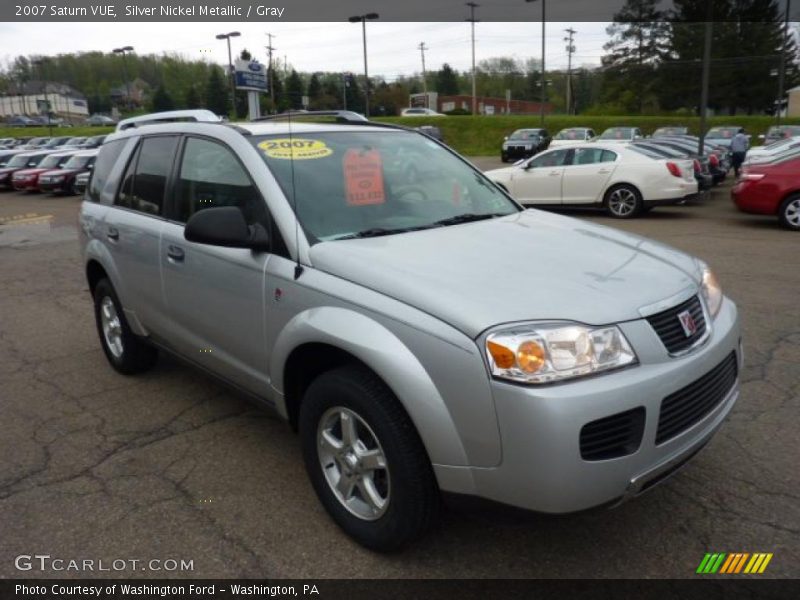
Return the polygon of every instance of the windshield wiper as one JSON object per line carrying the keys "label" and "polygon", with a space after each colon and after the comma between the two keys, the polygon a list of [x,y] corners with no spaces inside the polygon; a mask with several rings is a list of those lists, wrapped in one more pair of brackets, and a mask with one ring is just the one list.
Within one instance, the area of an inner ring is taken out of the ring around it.
{"label": "windshield wiper", "polygon": [[354,239],[376,237],[421,230],[430,228],[427,226],[412,226],[414,227],[394,228],[372,228],[349,234],[344,235],[334,238],[334,240],[339,240]]}
{"label": "windshield wiper", "polygon": [[462,214],[440,220],[433,223],[434,226],[447,226],[489,219],[506,215],[503,213],[485,213],[483,214],[467,213]]}

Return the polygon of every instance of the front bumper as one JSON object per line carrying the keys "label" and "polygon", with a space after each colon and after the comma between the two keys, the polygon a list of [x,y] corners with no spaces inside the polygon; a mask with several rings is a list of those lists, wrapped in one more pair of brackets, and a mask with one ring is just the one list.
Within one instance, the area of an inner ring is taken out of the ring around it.
{"label": "front bumper", "polygon": [[44,182],[40,181],[38,185],[38,189],[43,192],[65,192],[68,188],[68,182],[64,180],[56,182],[49,182],[51,181]]}
{"label": "front bumper", "polygon": [[[694,382],[718,365],[734,351],[741,361],[739,324],[736,305],[726,298],[705,344],[688,355],[677,358],[670,357],[654,330],[644,318],[619,325],[637,352],[640,364],[617,372],[556,385],[533,387],[493,381],[493,392],[502,441],[503,462],[495,468],[434,466],[440,485],[446,491],[474,495],[510,505],[546,513],[569,513],[618,502],[640,493],[673,472],[708,442],[731,410],[738,397],[738,379],[724,399],[702,418],[674,437],[659,444],[655,442],[662,399]],[[605,460],[587,461],[581,457],[580,432],[585,424],[640,407],[646,409],[642,440],[637,450],[630,455]]]}
{"label": "front bumper", "polygon": [[37,184],[37,180],[12,180],[12,186],[14,190],[19,191],[38,191]]}
{"label": "front bumper", "polygon": [[526,148],[522,147],[510,146],[512,147],[503,147],[500,154],[507,159],[518,159],[530,157],[537,153],[537,147]]}

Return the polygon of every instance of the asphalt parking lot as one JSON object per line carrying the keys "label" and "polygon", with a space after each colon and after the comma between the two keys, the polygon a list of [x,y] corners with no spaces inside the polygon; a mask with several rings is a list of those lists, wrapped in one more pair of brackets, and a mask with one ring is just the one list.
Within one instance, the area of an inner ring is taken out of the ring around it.
{"label": "asphalt parking lot", "polygon": [[[19,572],[14,565],[17,555],[45,554],[66,559],[193,560],[193,571],[143,571],[129,568],[109,575],[219,577],[532,577],[563,578],[692,577],[705,552],[774,552],[765,577],[800,577],[800,272],[797,263],[800,235],[780,229],[776,219],[742,215],[733,207],[725,184],[706,201],[688,206],[658,208],[643,218],[622,223],[596,213],[571,213],[576,216],[652,237],[701,257],[714,266],[727,294],[738,303],[743,322],[746,367],[742,374],[742,394],[727,423],[705,450],[663,486],[614,510],[559,517],[459,506],[447,508],[437,529],[401,554],[384,556],[363,550],[338,530],[318,502],[304,473],[297,436],[279,419],[256,408],[202,374],[166,357],[147,375],[128,379],[109,368],[99,346],[76,241],[79,198],[0,192],[0,457],[0,577],[43,576],[87,577],[92,572]],[[498,159],[475,159],[482,168],[501,166]]]}

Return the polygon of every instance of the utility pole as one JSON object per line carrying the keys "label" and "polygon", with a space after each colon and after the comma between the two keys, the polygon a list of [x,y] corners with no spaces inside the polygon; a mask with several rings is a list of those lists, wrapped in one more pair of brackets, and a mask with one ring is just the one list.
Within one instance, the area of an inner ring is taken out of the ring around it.
{"label": "utility pole", "polygon": [[701,95],[700,118],[700,132],[698,146],[698,154],[704,154],[704,144],[706,129],[707,108],[709,91],[710,65],[713,27],[713,2],[708,2],[707,7],[707,14],[706,18],[702,70]]}
{"label": "utility pole", "polygon": [[470,7],[470,17],[467,21],[471,22],[471,36],[472,58],[472,115],[476,115],[477,113],[476,79],[475,54],[475,24],[477,20],[475,17],[475,10],[479,5],[474,2],[467,2],[466,6]]}
{"label": "utility pole", "polygon": [[367,49],[366,24],[366,20],[375,20],[379,19],[379,13],[368,13],[366,14],[352,16],[347,20],[351,23],[356,23],[360,22],[362,25],[362,36],[364,65],[365,87],[365,117],[369,118],[370,114],[369,112],[370,82],[368,72]]}
{"label": "utility pole", "polygon": [[547,86],[545,61],[546,49],[545,39],[546,29],[546,0],[525,0],[526,3],[530,3],[540,1],[542,6],[541,17],[541,87],[540,126],[544,128],[545,120],[545,105],[547,97],[546,84]]}
{"label": "utility pole", "polygon": [[789,15],[791,0],[786,0],[786,5],[784,23],[784,33],[781,51],[780,63],[778,75],[778,94],[776,110],[776,126],[780,126],[781,116],[781,111],[783,103],[783,99],[785,79],[785,66],[788,42],[789,38]]}
{"label": "utility pole", "polygon": [[270,95],[273,111],[275,111],[275,98],[274,91],[273,68],[273,51],[277,49],[272,45],[272,37],[277,37],[270,33],[266,33],[269,39],[269,45],[265,47],[268,52],[269,62],[269,79]]}
{"label": "utility pole", "polygon": [[44,64],[47,58],[43,57],[32,62],[39,67],[39,72],[45,98],[45,103],[47,114],[47,119],[49,132],[49,136],[52,137],[52,129],[50,103],[47,88],[47,84],[44,71]]}
{"label": "utility pole", "polygon": [[426,47],[424,42],[421,42],[418,47],[421,53],[422,67],[422,73],[423,91],[425,95],[425,107],[429,109],[429,104],[427,92],[427,79],[426,75],[425,54]]}
{"label": "utility pole", "polygon": [[349,87],[348,78],[348,73],[342,73],[342,90],[343,106],[343,110],[347,111],[347,88]]}
{"label": "utility pole", "polygon": [[568,53],[568,71],[567,78],[566,101],[566,111],[568,115],[572,115],[572,105],[573,101],[572,94],[572,82],[571,63],[572,55],[575,51],[575,47],[573,43],[573,37],[576,32],[573,28],[569,28],[565,30],[569,36],[563,39],[568,42],[566,49]]}

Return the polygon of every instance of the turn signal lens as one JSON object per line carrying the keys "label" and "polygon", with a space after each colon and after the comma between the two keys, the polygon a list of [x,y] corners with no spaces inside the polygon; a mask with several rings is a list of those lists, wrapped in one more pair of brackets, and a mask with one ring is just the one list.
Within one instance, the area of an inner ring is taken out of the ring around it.
{"label": "turn signal lens", "polygon": [[487,341],[487,347],[497,367],[504,369],[509,369],[515,366],[515,359],[514,352],[508,348],[502,345],[492,341]]}
{"label": "turn signal lens", "polygon": [[517,360],[520,370],[526,373],[534,373],[540,370],[545,365],[545,351],[543,347],[537,343],[532,341],[522,342],[517,351]]}

